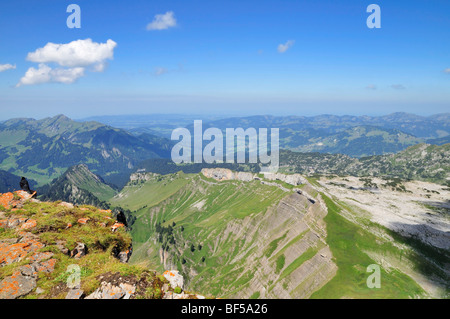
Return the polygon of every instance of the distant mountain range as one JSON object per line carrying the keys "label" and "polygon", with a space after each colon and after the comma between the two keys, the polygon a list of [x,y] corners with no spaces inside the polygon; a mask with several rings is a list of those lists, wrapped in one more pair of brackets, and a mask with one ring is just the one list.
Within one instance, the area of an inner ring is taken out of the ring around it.
{"label": "distant mountain range", "polygon": [[334,174],[342,176],[348,175],[355,176],[379,176],[404,179],[429,181],[438,183],[450,185],[450,144],[440,145],[442,146],[423,144],[419,144],[410,147],[398,153],[394,154],[381,155],[366,157],[358,159],[340,154],[302,153],[287,151],[281,151],[280,158],[281,171],[292,173],[299,173],[307,175],[321,175]]}
{"label": "distant mountain range", "polygon": [[394,113],[389,115],[377,117],[363,116],[346,116],[324,115],[310,117],[288,116],[256,116],[224,119],[203,123],[204,129],[211,127],[216,127],[221,129],[242,127],[243,128],[280,128],[280,148],[301,152],[340,153],[355,157],[360,157],[393,153],[403,150],[410,146],[425,142],[441,145],[448,141],[450,134],[450,113],[441,114],[425,117],[404,113]]}
{"label": "distant mountain range", "polygon": [[135,136],[121,129],[117,129],[97,122],[76,122],[62,115],[51,118],[46,118],[41,120],[27,119],[12,119],[0,124],[0,169],[36,180],[41,186],[60,176],[70,167],[82,163],[87,164],[92,171],[100,175],[109,182],[120,184],[121,177],[125,174],[125,182],[136,165],[142,161],[151,158],[168,157],[170,153],[170,141],[165,139],[147,134]]}
{"label": "distant mountain range", "polygon": [[218,127],[234,127],[238,124],[244,127],[277,127],[292,131],[301,131],[307,129],[313,129],[324,133],[333,134],[351,128],[359,126],[373,126],[385,129],[395,129],[423,139],[439,138],[450,135],[450,113],[438,114],[426,117],[402,112],[398,112],[383,116],[353,116],[345,115],[341,116],[333,115],[321,115],[308,117],[302,116],[273,116],[269,115],[265,116],[238,117],[225,119],[209,122],[210,125],[215,125]]}
{"label": "distant mountain range", "polygon": [[[131,173],[139,169],[157,170],[161,173],[175,172],[179,169],[169,161],[171,149],[175,142],[165,137],[175,127],[186,127],[191,129],[196,116],[169,115],[141,116],[118,116],[98,117],[98,119],[119,125],[128,129],[116,128],[94,121],[74,121],[63,115],[39,120],[22,118],[10,120],[0,123],[0,170],[3,170],[1,186],[5,190],[11,190],[18,176],[24,176],[42,186],[61,176],[70,167],[83,163],[95,174],[100,176],[108,183],[120,189],[126,184]],[[299,165],[303,158],[313,157],[312,165],[318,160],[323,165],[322,159],[349,158],[345,161],[355,162],[354,158],[361,158],[360,163],[368,163],[363,157],[398,153],[412,146],[426,142],[430,144],[445,145],[450,141],[450,113],[436,115],[425,117],[404,113],[395,113],[381,117],[323,115],[311,117],[287,116],[257,116],[220,119],[208,115],[203,122],[203,130],[209,127],[228,128],[280,128],[280,149],[293,151],[298,162],[290,164],[300,171],[305,171]],[[354,172],[347,167],[340,171],[354,174],[368,171],[364,167],[358,167]],[[199,167],[182,167],[185,172],[196,172],[207,166],[197,165]],[[421,176],[442,181],[442,176],[428,176],[429,172],[425,169]],[[330,172],[330,166],[318,167],[317,171]],[[249,169],[254,171],[253,167],[228,167],[232,169]],[[318,153],[324,154],[321,158]]]}
{"label": "distant mountain range", "polygon": [[104,124],[134,132],[149,132],[169,138],[173,128],[191,126],[194,120],[202,120],[210,126],[219,127],[253,127],[257,128],[262,127],[270,128],[275,127],[283,128],[287,131],[299,131],[311,129],[328,134],[332,134],[358,126],[373,126],[385,129],[395,129],[425,140],[445,137],[450,135],[450,113],[438,114],[426,117],[402,112],[398,112],[383,116],[320,115],[316,116],[280,116],[264,115],[240,117],[224,117],[205,115],[176,114],[134,115],[101,116],[86,118],[81,121],[96,121]]}
{"label": "distant mountain range", "polygon": [[351,116],[321,115],[308,117],[302,116],[274,116],[268,115],[241,117],[216,118],[212,116],[178,115],[133,116],[109,116],[92,118],[102,123],[123,128],[136,135],[144,133],[148,133],[170,139],[172,130],[178,127],[187,127],[192,133],[194,120],[202,120],[204,129],[215,126],[225,132],[225,128],[280,128],[280,148],[301,152],[340,153],[355,157],[360,157],[393,153],[403,150],[410,146],[425,142],[429,144],[443,145],[450,142],[450,113],[439,114],[427,117],[406,113],[394,113],[386,116]]}

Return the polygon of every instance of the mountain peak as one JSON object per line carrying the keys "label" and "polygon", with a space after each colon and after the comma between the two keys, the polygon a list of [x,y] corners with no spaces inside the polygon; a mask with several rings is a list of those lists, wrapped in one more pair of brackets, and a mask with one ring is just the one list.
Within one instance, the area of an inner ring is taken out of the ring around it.
{"label": "mountain peak", "polygon": [[63,114],[60,114],[55,116],[52,118],[59,120],[71,120],[71,119]]}

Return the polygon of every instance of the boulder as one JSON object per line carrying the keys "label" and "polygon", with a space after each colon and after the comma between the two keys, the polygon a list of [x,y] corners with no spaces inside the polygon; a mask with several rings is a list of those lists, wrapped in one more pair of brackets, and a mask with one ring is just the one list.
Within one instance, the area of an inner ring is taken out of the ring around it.
{"label": "boulder", "polygon": [[25,295],[31,292],[36,286],[36,278],[29,276],[25,276],[19,272],[15,272],[12,276],[7,277],[0,282],[0,299],[15,299]]}
{"label": "boulder", "polygon": [[123,263],[127,263],[129,261],[130,255],[128,251],[124,251],[126,252],[120,252],[118,255],[118,259]]}
{"label": "boulder", "polygon": [[77,299],[82,299],[82,298],[84,295],[84,291],[80,289],[70,289],[65,298],[66,299],[76,300]]}
{"label": "boulder", "polygon": [[20,242],[13,244],[4,243],[0,243],[0,265],[5,264],[3,265],[8,265],[12,263],[22,261],[26,257],[28,253],[35,251],[45,246],[43,244],[34,240],[28,240],[26,241]]}
{"label": "boulder", "polygon": [[32,264],[30,265],[26,265],[19,267],[18,272],[19,270],[21,274],[25,276],[37,278],[37,274],[38,275],[36,267]]}
{"label": "boulder", "polygon": [[108,282],[102,282],[101,287],[85,298],[86,299],[130,299],[134,295],[136,291],[136,287],[132,285],[123,283],[119,284],[119,286],[116,286]]}
{"label": "boulder", "polygon": [[81,243],[77,243],[77,246],[71,251],[70,256],[77,259],[82,257],[86,255],[87,253],[87,248],[85,244]]}
{"label": "boulder", "polygon": [[66,242],[64,241],[56,241],[56,247],[64,254],[68,256],[70,256],[70,251],[65,246]]}
{"label": "boulder", "polygon": [[122,223],[120,223],[116,222],[111,228],[111,229],[114,233],[118,228],[123,227],[124,227],[126,226]]}
{"label": "boulder", "polygon": [[21,207],[25,201],[27,201],[35,197],[36,196],[36,192],[30,194],[24,191],[20,190],[13,193],[9,192],[9,193],[0,194],[0,206],[2,206],[7,209],[19,207]]}
{"label": "boulder", "polygon": [[51,273],[54,271],[57,259],[52,259],[42,262],[33,264],[37,271],[40,272]]}
{"label": "boulder", "polygon": [[78,223],[83,225],[86,224],[87,224],[87,222],[91,219],[89,218],[80,218],[79,220],[78,218]]}
{"label": "boulder", "polygon": [[183,276],[179,273],[179,271],[172,270],[170,271],[165,271],[163,275],[169,282],[172,288],[180,287],[180,288],[184,290],[184,280]]}
{"label": "boulder", "polygon": [[37,223],[37,221],[33,219],[30,219],[28,220],[21,225],[21,229],[24,230],[28,230],[33,228],[36,227]]}

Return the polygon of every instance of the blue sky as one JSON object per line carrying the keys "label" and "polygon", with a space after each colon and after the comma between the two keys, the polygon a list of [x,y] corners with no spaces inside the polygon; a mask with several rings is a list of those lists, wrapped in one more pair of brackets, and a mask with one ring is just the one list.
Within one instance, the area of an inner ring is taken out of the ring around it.
{"label": "blue sky", "polygon": [[[94,115],[168,113],[196,113],[242,115],[259,114],[294,115],[334,114],[377,115],[400,111],[425,115],[450,111],[450,0],[414,1],[343,0],[311,1],[189,1],[110,1],[80,0],[0,1],[0,66],[12,66],[0,73],[0,120],[18,116],[40,118],[63,113],[76,119]],[[64,44],[89,39],[95,44],[106,44],[109,39],[117,43],[111,51],[112,59],[99,54],[101,62],[79,60],[84,65],[62,65],[61,58],[48,58],[43,67],[53,71],[51,80],[38,82],[22,80],[30,68],[40,69],[41,62],[26,57],[49,43]],[[368,29],[366,7],[373,2],[381,7],[381,29]],[[66,24],[68,4],[77,3],[81,9],[81,29],[69,29]],[[166,12],[173,12],[174,25],[160,30],[148,30],[147,25]],[[292,44],[283,52],[278,51],[279,45]],[[68,72],[72,78],[60,77]],[[79,71],[74,78],[75,67]]]}

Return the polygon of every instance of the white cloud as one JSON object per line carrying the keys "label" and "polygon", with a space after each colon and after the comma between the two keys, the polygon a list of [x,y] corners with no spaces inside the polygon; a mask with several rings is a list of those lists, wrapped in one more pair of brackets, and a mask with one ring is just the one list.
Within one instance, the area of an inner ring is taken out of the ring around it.
{"label": "white cloud", "polygon": [[43,48],[40,48],[33,52],[28,53],[26,60],[39,63],[56,63],[62,66],[71,67],[84,67],[92,65],[104,64],[106,59],[112,59],[114,49],[117,45],[117,43],[110,39],[105,43],[98,43],[94,42],[90,39],[83,40],[79,40],[64,44],[47,43]]}
{"label": "white cloud", "polygon": [[16,69],[16,65],[6,64],[0,64],[0,72],[1,72],[11,69]]}
{"label": "white cloud", "polygon": [[147,26],[147,30],[163,30],[167,29],[171,27],[175,27],[177,24],[177,22],[172,11],[169,11],[164,14],[159,14],[155,15],[154,20],[150,23]]}
{"label": "white cloud", "polygon": [[53,69],[45,64],[41,63],[37,69],[33,67],[29,68],[25,74],[20,80],[16,86],[18,87],[24,85],[32,85],[52,82],[69,84],[75,82],[79,78],[83,76],[85,70],[83,67],[69,68],[59,68]]}
{"label": "white cloud", "polygon": [[444,70],[444,73],[450,74],[450,68],[448,68]]}
{"label": "white cloud", "polygon": [[[79,78],[85,75],[85,71],[87,67],[94,72],[103,72],[106,66],[106,60],[113,59],[114,48],[118,45],[113,40],[109,40],[105,43],[100,43],[94,42],[89,38],[84,40],[79,40],[64,44],[47,43],[44,47],[40,48],[33,52],[28,53],[27,58],[28,61],[40,63],[37,69],[33,67],[29,68],[26,73],[20,80],[16,87],[24,85],[30,85],[53,82],[69,84],[74,82]],[[62,67],[52,68],[49,63],[57,64]]]}
{"label": "white cloud", "polygon": [[366,89],[375,90],[377,89],[377,86],[375,84],[371,84],[367,86],[366,85]]}
{"label": "white cloud", "polygon": [[294,40],[290,40],[288,41],[284,44],[280,44],[278,45],[278,49],[277,49],[279,53],[283,53],[287,51],[288,49],[294,45],[295,41]]}

